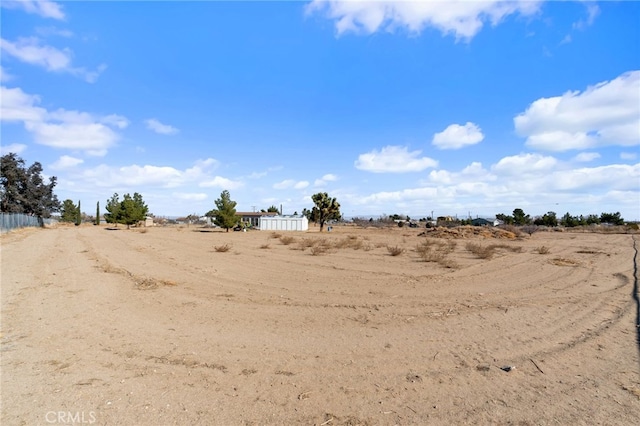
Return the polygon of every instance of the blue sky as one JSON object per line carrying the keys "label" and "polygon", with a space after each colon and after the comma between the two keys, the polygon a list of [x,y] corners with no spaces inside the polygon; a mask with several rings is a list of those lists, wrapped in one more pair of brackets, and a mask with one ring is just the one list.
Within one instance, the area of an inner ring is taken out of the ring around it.
{"label": "blue sky", "polygon": [[533,216],[550,211],[575,215],[619,211],[630,221],[640,217],[640,2],[472,1],[451,2],[335,1],[287,2],[102,2],[2,1],[1,18],[2,152],[17,152],[27,163],[42,162],[46,174],[58,176],[57,197],[82,201],[83,210],[91,214],[113,194],[140,192],[155,215],[204,214],[226,188],[242,212],[283,204],[285,214],[312,207],[310,195],[322,191],[338,198],[345,216],[373,216],[397,213],[418,217],[446,215],[491,217],[520,207]]}

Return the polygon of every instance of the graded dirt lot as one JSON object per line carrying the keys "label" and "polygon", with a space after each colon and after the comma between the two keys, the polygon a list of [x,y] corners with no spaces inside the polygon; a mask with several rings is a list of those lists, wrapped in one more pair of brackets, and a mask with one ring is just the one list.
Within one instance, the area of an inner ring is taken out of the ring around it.
{"label": "graded dirt lot", "polygon": [[[21,230],[1,236],[2,321],[0,333],[2,425],[90,424],[105,425],[231,425],[244,424],[391,425],[395,424],[636,425],[640,416],[640,365],[634,284],[634,235],[621,234],[541,232],[515,239],[478,235],[418,236],[424,229],[367,229],[337,226],[332,233],[281,233],[293,242],[269,232],[205,232],[192,228],[151,228],[146,231],[85,226]],[[491,257],[480,258],[468,250],[469,244],[498,244]],[[401,253],[392,257],[388,245]]]}

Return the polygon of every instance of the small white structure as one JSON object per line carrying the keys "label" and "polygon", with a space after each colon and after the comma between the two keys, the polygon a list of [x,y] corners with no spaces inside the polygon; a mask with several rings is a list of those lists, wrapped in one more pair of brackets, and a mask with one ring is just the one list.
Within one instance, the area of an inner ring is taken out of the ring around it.
{"label": "small white structure", "polygon": [[259,219],[259,230],[286,231],[308,231],[308,219],[304,216],[271,216],[269,217],[265,216]]}

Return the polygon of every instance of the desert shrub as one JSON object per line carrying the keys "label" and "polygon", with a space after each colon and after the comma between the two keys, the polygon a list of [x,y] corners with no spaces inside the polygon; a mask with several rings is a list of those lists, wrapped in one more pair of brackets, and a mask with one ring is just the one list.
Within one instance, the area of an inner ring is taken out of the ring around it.
{"label": "desert shrub", "polygon": [[312,255],[316,256],[327,253],[328,249],[329,248],[325,245],[316,245],[310,248],[312,249],[310,250]]}
{"label": "desert shrub", "polygon": [[521,229],[522,231],[528,233],[531,237],[531,235],[539,230],[539,227],[536,225],[524,225],[526,226],[522,226]]}
{"label": "desert shrub", "polygon": [[272,232],[270,235],[271,238],[276,239],[281,238],[282,236],[282,234],[276,232]]}
{"label": "desert shrub", "polygon": [[472,242],[468,242],[465,246],[466,249],[477,257],[481,259],[489,259],[493,257],[494,253],[494,246],[484,246],[481,244]]}
{"label": "desert shrub", "polygon": [[402,254],[405,250],[404,248],[397,246],[387,246],[387,249],[390,255],[393,256],[397,256]]}
{"label": "desert shrub", "polygon": [[515,253],[519,253],[523,251],[521,246],[515,246],[507,244],[502,243],[498,243],[496,244],[492,244],[487,247],[491,248],[492,250],[499,249],[504,249]]}
{"label": "desert shrub", "polygon": [[268,249],[272,248],[270,246],[270,244],[266,243],[262,245],[261,244],[260,249]]}
{"label": "desert shrub", "polygon": [[291,236],[282,236],[279,238],[281,243],[284,245],[289,245],[295,241],[295,238]]}
{"label": "desert shrub", "polygon": [[373,248],[373,246],[371,244],[367,243],[363,243],[362,248],[362,250],[367,252],[372,250]]}
{"label": "desert shrub", "polygon": [[148,228],[144,227],[142,228],[138,228],[137,231],[138,232],[143,234],[148,232]]}
{"label": "desert shrub", "polygon": [[382,242],[379,242],[375,244],[375,248],[379,248],[386,247],[386,244]]}
{"label": "desert shrub", "polygon": [[521,229],[518,227],[514,225],[505,224],[500,226],[503,230],[513,233],[516,237],[522,237],[523,233]]}
{"label": "desert shrub", "polygon": [[299,248],[304,251],[307,248],[311,248],[318,244],[318,240],[311,238],[304,238],[298,242]]}
{"label": "desert shrub", "polygon": [[217,252],[228,252],[231,248],[232,247],[228,244],[223,244],[225,245],[215,246],[214,245],[214,250]]}
{"label": "desert shrub", "polygon": [[457,267],[457,264],[446,257],[453,252],[457,244],[455,241],[451,240],[446,241],[427,239],[416,246],[416,251],[421,259],[425,262],[435,262],[440,264],[445,267]]}
{"label": "desert shrub", "polygon": [[540,254],[546,254],[550,253],[550,249],[548,247],[544,246],[540,246],[536,248],[535,251]]}

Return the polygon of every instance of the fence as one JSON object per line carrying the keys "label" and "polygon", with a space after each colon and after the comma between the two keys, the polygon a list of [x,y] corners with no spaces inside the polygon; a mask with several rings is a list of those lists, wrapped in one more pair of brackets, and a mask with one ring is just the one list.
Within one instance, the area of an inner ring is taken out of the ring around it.
{"label": "fence", "polygon": [[17,213],[0,213],[0,231],[2,234],[11,230],[26,227],[40,227],[57,223],[57,219],[45,219],[40,217]]}

